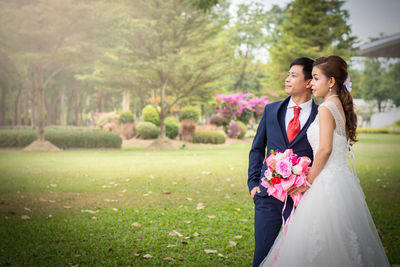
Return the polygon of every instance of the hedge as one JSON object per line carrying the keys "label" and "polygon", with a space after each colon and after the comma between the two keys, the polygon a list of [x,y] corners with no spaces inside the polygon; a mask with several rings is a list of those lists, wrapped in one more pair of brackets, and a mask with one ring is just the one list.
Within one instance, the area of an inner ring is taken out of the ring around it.
{"label": "hedge", "polygon": [[[112,133],[106,133],[98,129],[71,127],[51,127],[45,129],[45,139],[61,149],[76,148],[121,148],[122,140],[119,135]],[[27,146],[37,139],[37,130],[31,129],[9,129],[7,130],[0,130],[0,147],[14,147],[21,148]]]}
{"label": "hedge", "polygon": [[208,130],[199,130],[193,137],[193,143],[202,143],[209,144],[207,143],[214,144],[221,144],[225,143],[225,136],[221,133],[216,131]]}
{"label": "hedge", "polygon": [[357,129],[357,133],[374,134],[380,133],[385,134],[400,134],[400,128],[393,127],[379,128],[368,128],[358,127]]}
{"label": "hedge", "polygon": [[177,120],[173,117],[169,117],[165,119],[166,132],[166,136],[171,139],[175,139],[177,136],[179,132],[179,124]]}
{"label": "hedge", "polygon": [[152,123],[159,127],[160,123],[159,115],[156,108],[154,106],[150,105],[147,105],[143,108],[142,113],[142,117],[143,121]]}
{"label": "hedge", "polygon": [[180,121],[182,121],[186,119],[193,119],[197,123],[200,115],[200,113],[199,109],[193,106],[187,106],[183,108],[182,109],[180,115]]}
{"label": "hedge", "polygon": [[139,138],[144,139],[156,139],[158,136],[160,132],[160,128],[158,127],[154,124],[150,122],[141,122],[137,124],[136,128],[138,135]]}

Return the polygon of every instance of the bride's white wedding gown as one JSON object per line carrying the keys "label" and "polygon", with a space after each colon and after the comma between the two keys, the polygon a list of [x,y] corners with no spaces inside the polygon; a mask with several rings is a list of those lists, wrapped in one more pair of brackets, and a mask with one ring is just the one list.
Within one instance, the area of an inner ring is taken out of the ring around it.
{"label": "bride's white wedding gown", "polygon": [[[287,231],[282,230],[269,253],[260,266],[271,266],[294,267],[305,266],[326,267],[333,266],[337,267],[356,266],[390,266],[366,203],[365,198],[357,177],[353,175],[347,162],[347,143],[344,120],[337,107],[333,102],[327,101],[321,104],[330,110],[335,120],[336,128],[333,137],[333,143],[331,155],[323,169],[314,181],[311,188],[307,190],[287,226]],[[317,116],[307,131],[307,137],[315,154],[319,145],[319,124]]]}

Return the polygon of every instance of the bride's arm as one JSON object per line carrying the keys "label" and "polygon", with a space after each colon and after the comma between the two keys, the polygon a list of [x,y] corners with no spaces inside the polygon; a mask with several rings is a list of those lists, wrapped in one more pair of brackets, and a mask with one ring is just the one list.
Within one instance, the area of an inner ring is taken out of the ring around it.
{"label": "bride's arm", "polygon": [[307,181],[312,184],[314,180],[318,175],[324,167],[329,158],[332,150],[333,136],[335,124],[334,119],[330,111],[324,106],[320,106],[318,110],[319,124],[319,147],[315,155],[314,159],[313,164],[307,177]]}
{"label": "bride's arm", "polygon": [[[335,124],[334,119],[330,111],[324,106],[320,106],[318,109],[319,129],[319,147],[315,155],[312,167],[311,168],[307,177],[307,181],[312,184],[314,180],[318,175],[324,167],[331,153],[332,149],[333,136]],[[310,187],[306,186],[302,186],[300,187],[294,187],[288,191],[289,195],[295,195],[304,192]]]}

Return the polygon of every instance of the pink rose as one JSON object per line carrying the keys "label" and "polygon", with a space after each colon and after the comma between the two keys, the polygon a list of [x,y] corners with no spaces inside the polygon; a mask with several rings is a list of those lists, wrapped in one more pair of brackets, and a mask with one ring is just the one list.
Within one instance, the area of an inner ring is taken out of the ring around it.
{"label": "pink rose", "polygon": [[292,163],[289,158],[285,158],[281,160],[276,164],[276,171],[284,178],[288,178],[292,173]]}

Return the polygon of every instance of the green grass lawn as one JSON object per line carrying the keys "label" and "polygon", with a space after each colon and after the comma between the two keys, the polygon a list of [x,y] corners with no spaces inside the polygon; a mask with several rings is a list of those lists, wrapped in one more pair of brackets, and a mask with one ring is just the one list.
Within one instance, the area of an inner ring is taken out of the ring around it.
{"label": "green grass lawn", "polygon": [[[247,189],[247,172],[249,144],[234,144],[230,145],[188,145],[185,150],[171,151],[149,151],[142,149],[124,149],[120,151],[67,151],[51,153],[0,150],[0,265],[25,265],[58,266],[72,265],[87,266],[153,266],[247,266],[251,265],[254,242],[253,231],[253,204]],[[373,217],[392,264],[400,264],[400,135],[361,135],[355,147],[358,173]],[[205,253],[209,249],[217,253]]]}

